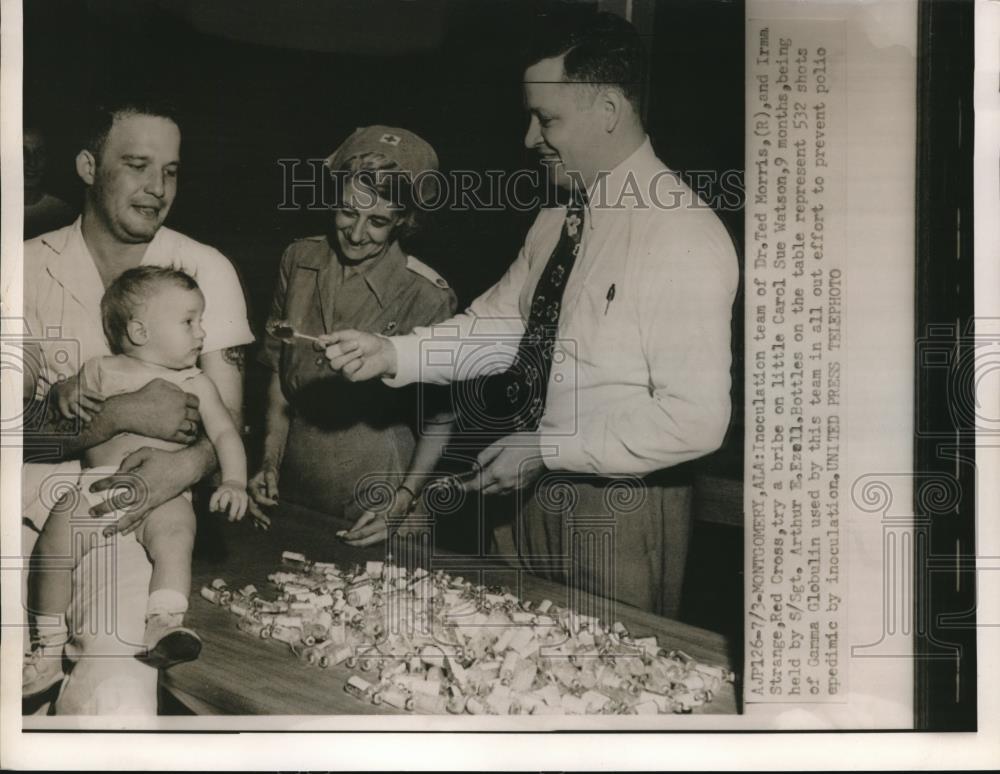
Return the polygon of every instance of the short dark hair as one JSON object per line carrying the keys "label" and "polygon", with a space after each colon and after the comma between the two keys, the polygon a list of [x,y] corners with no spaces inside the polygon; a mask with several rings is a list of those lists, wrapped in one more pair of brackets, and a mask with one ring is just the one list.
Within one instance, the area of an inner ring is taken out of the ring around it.
{"label": "short dark hair", "polygon": [[592,84],[597,88],[612,86],[620,90],[638,112],[642,96],[643,72],[643,58],[640,38],[637,30],[631,23],[616,14],[573,3],[553,5],[541,16],[528,41],[523,59],[524,69],[546,59],[563,56],[566,81]]}
{"label": "short dark hair", "polygon": [[124,352],[123,343],[127,337],[127,327],[137,310],[163,285],[173,285],[186,290],[200,290],[197,282],[185,272],[168,267],[154,266],[140,266],[125,271],[110,284],[101,300],[101,312],[103,329],[111,351],[116,355]]}
{"label": "short dark hair", "polygon": [[177,106],[168,99],[160,97],[116,97],[96,101],[89,110],[86,118],[84,135],[82,139],[82,147],[91,152],[98,159],[116,119],[132,115],[144,115],[165,118],[180,126]]}

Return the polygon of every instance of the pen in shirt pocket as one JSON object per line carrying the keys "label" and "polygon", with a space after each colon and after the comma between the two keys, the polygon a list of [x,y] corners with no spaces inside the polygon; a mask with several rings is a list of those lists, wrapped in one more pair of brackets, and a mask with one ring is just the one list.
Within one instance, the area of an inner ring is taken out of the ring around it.
{"label": "pen in shirt pocket", "polygon": [[616,292],[616,286],[613,282],[608,289],[606,296],[606,302],[605,316],[607,315],[610,308],[610,303],[614,300]]}

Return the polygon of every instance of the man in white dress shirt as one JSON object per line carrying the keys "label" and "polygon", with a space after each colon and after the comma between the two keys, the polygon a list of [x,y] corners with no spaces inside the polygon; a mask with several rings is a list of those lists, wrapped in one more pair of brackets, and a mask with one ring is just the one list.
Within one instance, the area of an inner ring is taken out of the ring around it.
{"label": "man in white dress shirt", "polygon": [[[720,447],[730,418],[730,318],[738,280],[738,262],[732,242],[719,218],[655,157],[638,112],[641,56],[637,32],[628,22],[612,14],[584,12],[559,21],[547,30],[524,72],[524,95],[531,118],[524,144],[536,151],[558,185],[584,197],[583,207],[542,209],[530,230],[520,254],[499,282],[453,319],[407,336],[387,338],[345,331],[327,337],[330,365],[353,381],[381,377],[389,386],[472,378],[498,365],[524,371],[533,334],[541,370],[528,368],[528,379],[542,375],[539,416],[480,453],[481,474],[469,486],[487,494],[522,491],[515,529],[520,563],[535,573],[565,578],[573,585],[668,616],[677,616],[690,528],[691,492],[687,463]],[[482,344],[491,336],[521,341],[519,347]],[[507,389],[512,396],[532,394],[517,377]],[[544,324],[557,325],[556,335],[545,342]]]}

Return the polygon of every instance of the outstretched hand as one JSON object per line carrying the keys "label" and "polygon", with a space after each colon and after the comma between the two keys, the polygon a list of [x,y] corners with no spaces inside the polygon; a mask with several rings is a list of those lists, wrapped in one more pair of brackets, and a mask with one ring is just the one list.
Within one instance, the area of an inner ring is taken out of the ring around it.
{"label": "outstretched hand", "polygon": [[332,369],[340,373],[349,381],[356,382],[395,375],[397,367],[396,351],[391,341],[385,337],[350,329],[346,329],[320,336],[316,346],[323,349]]}
{"label": "outstretched hand", "polygon": [[210,511],[228,513],[230,522],[241,520],[246,512],[249,498],[246,486],[237,481],[224,481],[215,491],[210,499]]}
{"label": "outstretched hand", "polygon": [[271,519],[264,509],[269,509],[278,505],[279,492],[278,487],[279,474],[277,468],[272,465],[265,464],[250,480],[247,487],[250,498],[248,505],[248,509],[254,521],[255,528],[267,530],[271,525]]}
{"label": "outstretched hand", "polygon": [[397,528],[409,512],[414,499],[412,494],[405,488],[401,488],[396,491],[392,501],[387,508],[378,511],[372,510],[365,510],[349,530],[338,532],[337,536],[350,546],[366,546],[386,540],[389,534],[390,527]]}

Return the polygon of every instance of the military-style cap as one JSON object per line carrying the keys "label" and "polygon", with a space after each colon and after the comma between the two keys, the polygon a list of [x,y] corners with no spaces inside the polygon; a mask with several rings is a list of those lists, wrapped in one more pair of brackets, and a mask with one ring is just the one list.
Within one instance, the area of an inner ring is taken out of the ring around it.
{"label": "military-style cap", "polygon": [[357,128],[326,160],[326,166],[332,171],[339,169],[351,158],[369,153],[379,153],[394,162],[400,170],[408,172],[411,178],[423,172],[438,169],[438,157],[431,145],[417,135],[405,129],[379,125]]}

